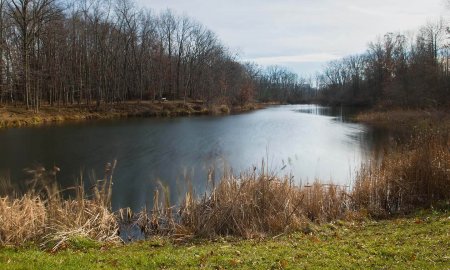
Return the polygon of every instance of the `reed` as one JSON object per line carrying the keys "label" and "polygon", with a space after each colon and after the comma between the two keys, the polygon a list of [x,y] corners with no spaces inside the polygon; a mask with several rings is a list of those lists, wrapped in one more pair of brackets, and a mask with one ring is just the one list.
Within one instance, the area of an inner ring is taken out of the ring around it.
{"label": "reed", "polygon": [[419,207],[430,207],[437,202],[448,201],[450,197],[450,139],[448,130],[436,129],[427,129],[415,134],[408,143],[397,146],[385,153],[380,162],[373,162],[362,167],[358,174],[352,193],[354,206],[357,209],[366,209],[374,216],[384,216],[395,213],[409,212]]}
{"label": "reed", "polygon": [[[104,178],[96,182],[89,195],[85,191],[83,182],[74,188],[76,196],[72,199],[64,199],[55,179],[59,168],[46,169],[39,167],[27,171],[32,177],[29,191],[24,194],[0,195],[0,245],[20,245],[34,241],[55,250],[65,246],[71,238],[82,237],[102,242],[119,242],[119,224],[128,223],[139,228],[144,236],[162,235],[182,239],[197,237],[213,238],[230,235],[246,238],[255,238],[286,233],[292,231],[303,231],[310,234],[314,227],[313,223],[329,222],[340,219],[381,218],[396,214],[407,213],[422,207],[433,207],[441,201],[448,205],[450,198],[450,138],[448,129],[437,129],[432,127],[415,132],[408,143],[387,148],[382,157],[362,166],[350,188],[331,184],[323,184],[318,180],[312,184],[304,186],[295,184],[291,176],[280,177],[269,171],[263,162],[260,170],[254,169],[237,175],[227,172],[218,183],[214,183],[211,171],[206,194],[198,197],[190,184],[179,207],[170,205],[170,190],[161,181],[153,196],[153,207],[133,214],[130,209],[123,209],[113,214],[111,207],[112,183],[115,162],[106,166]],[[8,181],[0,182],[7,191],[15,190]]]}
{"label": "reed", "polygon": [[30,194],[26,194],[20,198],[4,197],[0,199],[0,245],[19,245],[31,241],[33,241],[44,235],[46,226],[47,214],[45,203],[38,197]]}
{"label": "reed", "polygon": [[[172,233],[179,231],[201,237],[215,237],[221,235],[232,235],[248,238],[278,234],[296,230],[310,231],[311,222],[326,222],[340,219],[383,218],[396,214],[408,213],[416,209],[433,207],[442,202],[448,205],[450,198],[450,138],[448,129],[437,129],[431,127],[427,129],[421,128],[413,134],[408,142],[387,148],[380,159],[374,154],[374,161],[361,167],[351,188],[330,184],[324,184],[317,180],[313,185],[301,186],[294,184],[291,177],[279,177],[264,169],[264,162],[260,174],[255,170],[236,176],[228,173],[203,196],[197,197],[192,190],[186,193],[184,200],[176,213],[171,210],[172,217],[159,208],[152,211],[152,220],[166,220],[177,221],[170,228]],[[155,204],[162,208],[157,192]]]}
{"label": "reed", "polygon": [[74,188],[76,195],[74,199],[64,199],[61,190],[54,181],[58,170],[56,167],[49,171],[42,167],[38,167],[27,170],[32,177],[29,189],[25,194],[17,194],[13,196],[7,196],[0,198],[0,245],[21,245],[31,242],[35,242],[45,247],[49,247],[54,251],[64,246],[72,239],[79,237],[87,238],[101,242],[116,242],[121,240],[117,235],[118,229],[117,219],[110,209],[112,174],[115,164],[107,165],[105,177],[93,186],[93,196],[86,195],[83,183]]}
{"label": "reed", "polygon": [[209,190],[201,197],[196,196],[192,188],[188,188],[183,201],[176,211],[168,204],[169,200],[160,198],[160,194],[157,190],[154,195],[154,207],[150,212],[145,209],[138,214],[138,225],[147,236],[164,234],[179,237],[193,236],[206,237],[214,237],[222,235],[232,235],[249,238],[271,235],[298,230],[308,227],[310,222],[322,222],[344,217],[349,206],[346,188],[335,185],[322,185],[317,181],[313,185],[304,187],[295,184],[291,176],[279,177],[264,169],[264,162],[260,173],[255,170],[235,176],[227,172],[217,184],[209,180]]}

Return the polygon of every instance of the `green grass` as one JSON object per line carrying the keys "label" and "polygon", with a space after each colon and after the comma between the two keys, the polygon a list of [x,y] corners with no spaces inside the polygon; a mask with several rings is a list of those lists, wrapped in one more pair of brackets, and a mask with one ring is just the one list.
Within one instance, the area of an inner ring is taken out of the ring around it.
{"label": "green grass", "polygon": [[193,240],[186,243],[180,243],[164,238],[145,241],[122,246],[100,246],[88,240],[76,239],[65,249],[56,253],[52,253],[31,247],[0,249],[0,269],[196,269],[200,268],[209,269],[336,269],[450,269],[450,214],[446,212],[426,212],[413,216],[382,221],[340,222],[318,226],[312,234],[294,233],[273,238],[254,240],[222,239],[213,241],[201,240]]}

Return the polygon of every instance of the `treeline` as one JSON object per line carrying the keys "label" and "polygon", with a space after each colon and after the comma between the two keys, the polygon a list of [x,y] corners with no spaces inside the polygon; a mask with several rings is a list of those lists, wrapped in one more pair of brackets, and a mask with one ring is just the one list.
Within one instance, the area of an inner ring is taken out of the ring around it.
{"label": "treeline", "polygon": [[317,89],[312,87],[312,81],[301,77],[294,73],[283,67],[277,66],[271,66],[264,69],[259,68],[259,76],[256,84],[257,94],[257,100],[263,102],[272,102],[274,101],[282,103],[289,103],[293,104],[298,103],[308,103],[314,101],[317,97]]}
{"label": "treeline", "polygon": [[220,99],[226,99],[232,102],[245,102],[251,97],[253,90],[252,79],[243,65],[239,64],[219,41],[216,35],[199,23],[186,17],[175,16],[170,10],[159,14],[152,14],[149,10],[138,11],[133,2],[126,0],[109,1],[97,0],[68,1],[46,0],[1,0],[1,60],[1,90],[0,95],[2,102],[23,102],[29,108],[39,109],[41,102],[52,104],[84,103],[93,104],[122,102],[128,100],[145,99],[152,100],[163,97],[170,99],[200,98],[210,102]]}
{"label": "treeline", "polygon": [[[283,77],[279,71],[277,76],[268,75],[255,65],[238,63],[236,55],[232,54],[219,40],[217,36],[198,22],[185,16],[178,16],[168,10],[156,15],[149,10],[138,10],[133,1],[125,0],[73,0],[69,1],[47,0],[0,0],[0,104],[16,104],[38,111],[41,105],[64,106],[71,104],[86,104],[90,106],[98,106],[103,103],[114,104],[129,100],[186,99],[199,99],[208,103],[235,104],[245,104],[257,96],[267,101],[276,98],[287,99],[288,94],[274,94],[270,92],[280,90],[286,92],[293,87],[292,74]],[[263,93],[257,94],[260,86],[264,88]]]}
{"label": "treeline", "polygon": [[243,105],[252,101],[292,103],[319,102],[334,105],[372,105],[412,107],[449,106],[450,83],[449,64],[449,30],[443,21],[422,27],[415,36],[399,33],[389,33],[371,44],[365,53],[330,62],[314,84],[281,67],[269,67],[265,69],[251,63],[241,63],[238,56],[223,45],[214,33],[198,22],[185,16],[179,16],[168,10],[158,14],[137,7],[132,0],[0,0],[0,104],[13,104],[37,111],[43,103],[51,106],[86,105],[94,108],[106,103],[112,105],[126,101],[155,100],[163,98],[170,100],[201,100],[209,104]]}
{"label": "treeline", "polygon": [[318,79],[320,90],[319,102],[336,105],[349,105],[409,107],[429,107],[450,106],[449,42],[450,34],[448,26],[442,21],[424,26],[414,36],[400,33],[389,33],[375,42],[370,43],[366,52],[362,54],[349,56],[339,60],[330,62]]}

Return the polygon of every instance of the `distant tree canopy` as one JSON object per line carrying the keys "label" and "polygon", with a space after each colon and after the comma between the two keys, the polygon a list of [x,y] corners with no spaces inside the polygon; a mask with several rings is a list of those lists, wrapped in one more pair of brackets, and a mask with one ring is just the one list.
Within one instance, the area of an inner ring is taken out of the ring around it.
{"label": "distant tree canopy", "polygon": [[261,76],[259,76],[256,84],[258,101],[266,102],[275,101],[283,103],[305,103],[310,102],[316,98],[317,91],[312,87],[311,82],[284,68],[279,66],[271,66],[261,71]]}
{"label": "distant tree canopy", "polygon": [[[265,100],[280,96],[287,98],[287,94],[274,94],[270,91],[294,87],[293,78],[269,78],[273,73],[267,75],[257,66],[250,64],[241,64],[236,59],[218,39],[215,34],[196,21],[184,16],[178,16],[169,10],[156,15],[147,10],[137,9],[133,1],[126,0],[0,0],[0,104],[5,103],[22,104],[37,112],[42,103],[58,106],[77,104],[98,105],[102,103],[113,104],[129,100],[155,100],[163,97],[169,99],[200,99],[210,103],[244,104],[258,97]],[[258,86],[264,86],[264,94],[258,94]]]}
{"label": "distant tree canopy", "polygon": [[346,57],[341,60],[330,62],[322,73],[318,77],[320,92],[319,100],[324,103],[333,104],[390,106],[403,107],[427,107],[450,106],[450,88],[449,45],[450,31],[442,19],[441,20],[434,24],[430,23],[420,29],[416,35],[408,35],[400,33],[389,33],[380,38],[375,42],[370,43],[367,51],[363,54]]}
{"label": "distant tree canopy", "polygon": [[415,106],[440,106],[449,103],[449,29],[443,21],[423,27],[415,37],[390,33],[370,44],[366,53],[331,62],[319,76],[315,85],[284,68],[275,66],[264,69],[252,63],[243,63],[221,43],[215,34],[198,22],[185,16],[179,16],[168,10],[157,15],[146,9],[138,9],[132,0],[0,0],[0,105],[6,103],[19,105],[38,111],[42,103],[52,106],[65,106],[69,104],[84,104],[89,106],[112,105],[130,100],[156,100],[161,98],[182,100],[191,99],[220,104],[241,105],[254,100],[266,102],[275,101],[286,103],[319,102],[331,104],[343,104]]}

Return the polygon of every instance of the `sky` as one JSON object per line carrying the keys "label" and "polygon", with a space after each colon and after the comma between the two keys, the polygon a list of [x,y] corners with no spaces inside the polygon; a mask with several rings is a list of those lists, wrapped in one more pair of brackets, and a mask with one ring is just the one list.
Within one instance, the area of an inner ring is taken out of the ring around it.
{"label": "sky", "polygon": [[288,0],[150,0],[136,0],[139,7],[147,7],[157,12],[170,8],[178,15],[186,15],[197,20],[216,33],[219,38],[232,52],[237,52],[241,61],[253,61],[263,66],[278,65],[284,66],[302,76],[311,76],[320,71],[326,62],[352,54],[364,52],[369,42],[373,41],[388,32],[407,31],[413,31],[429,22],[437,21],[441,16],[449,16],[445,12],[445,0]]}

